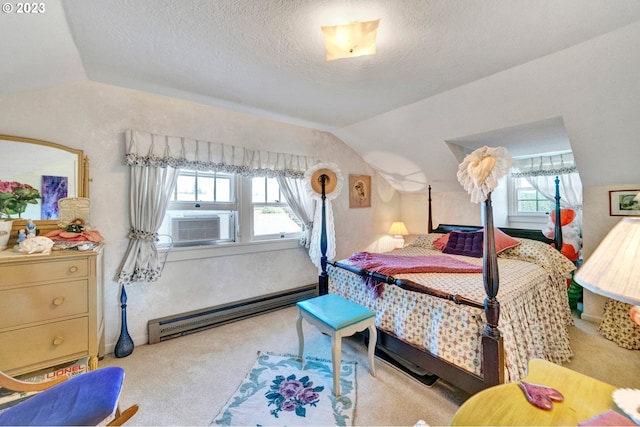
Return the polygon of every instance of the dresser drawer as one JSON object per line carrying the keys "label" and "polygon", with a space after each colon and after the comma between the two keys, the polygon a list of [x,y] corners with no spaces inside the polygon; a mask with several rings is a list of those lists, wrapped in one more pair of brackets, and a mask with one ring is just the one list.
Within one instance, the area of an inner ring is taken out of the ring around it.
{"label": "dresser drawer", "polygon": [[76,319],[51,323],[44,325],[0,333],[0,371],[7,371],[31,365],[50,360],[67,357],[79,353],[88,353],[88,318],[84,317]]}
{"label": "dresser drawer", "polygon": [[41,257],[38,263],[35,261],[23,262],[19,264],[11,264],[0,267],[0,286],[26,284],[38,282],[52,281],[87,277],[89,270],[89,261],[87,257],[81,258],[53,260],[42,261]]}
{"label": "dresser drawer", "polygon": [[28,324],[36,322],[46,321],[88,312],[88,280],[81,280],[49,284],[0,290],[0,329]]}

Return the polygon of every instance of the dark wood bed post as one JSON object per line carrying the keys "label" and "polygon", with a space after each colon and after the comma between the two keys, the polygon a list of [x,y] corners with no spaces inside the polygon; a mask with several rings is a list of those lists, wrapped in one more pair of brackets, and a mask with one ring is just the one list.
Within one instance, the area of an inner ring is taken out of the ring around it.
{"label": "dark wood bed post", "polygon": [[560,190],[559,185],[560,181],[558,175],[555,178],[555,217],[554,236],[555,246],[558,251],[562,250],[563,241],[562,232],[561,216],[560,197]]}
{"label": "dark wood bed post", "polygon": [[432,204],[431,191],[431,187],[429,184],[428,189],[428,233],[432,233],[433,232],[432,213]]}
{"label": "dark wood bed post", "polygon": [[497,358],[483,357],[483,364],[484,382],[488,386],[504,383],[504,356],[502,335],[498,328],[500,313],[500,304],[497,298],[499,287],[499,276],[497,256],[495,246],[495,240],[491,193],[489,193],[484,204],[484,227],[485,231],[483,242],[483,281],[487,297],[484,302],[484,306],[487,323],[482,339],[483,355],[496,354]]}
{"label": "dark wood bed post", "polygon": [[319,295],[324,295],[328,293],[328,274],[326,269],[327,261],[327,243],[326,220],[326,192],[325,194],[326,182],[329,176],[322,174],[319,178],[322,190],[321,197],[322,202],[321,213],[321,236],[320,240],[321,258],[321,272],[319,276]]}

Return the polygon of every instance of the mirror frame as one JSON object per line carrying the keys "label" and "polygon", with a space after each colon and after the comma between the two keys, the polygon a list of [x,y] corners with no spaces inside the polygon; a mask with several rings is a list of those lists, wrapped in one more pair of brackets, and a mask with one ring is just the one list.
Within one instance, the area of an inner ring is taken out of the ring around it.
{"label": "mirror frame", "polygon": [[[7,135],[0,135],[0,140],[5,140],[30,144],[39,145],[66,151],[77,156],[78,174],[76,197],[82,197],[89,198],[89,184],[90,180],[89,169],[89,160],[84,154],[83,150],[75,149],[59,144],[47,141],[37,139]],[[39,236],[59,228],[57,220],[34,220]],[[27,219],[14,219],[8,245],[12,246],[16,242],[19,229],[26,228]]]}

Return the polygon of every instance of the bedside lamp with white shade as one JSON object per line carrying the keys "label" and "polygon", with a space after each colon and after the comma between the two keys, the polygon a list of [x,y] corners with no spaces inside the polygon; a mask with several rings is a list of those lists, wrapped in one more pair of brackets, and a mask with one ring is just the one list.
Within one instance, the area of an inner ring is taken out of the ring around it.
{"label": "bedside lamp with white shade", "polygon": [[391,226],[388,231],[388,234],[394,235],[394,244],[395,242],[394,248],[400,248],[404,247],[404,236],[408,235],[409,233],[404,223],[400,221],[396,221],[398,222],[393,222]]}

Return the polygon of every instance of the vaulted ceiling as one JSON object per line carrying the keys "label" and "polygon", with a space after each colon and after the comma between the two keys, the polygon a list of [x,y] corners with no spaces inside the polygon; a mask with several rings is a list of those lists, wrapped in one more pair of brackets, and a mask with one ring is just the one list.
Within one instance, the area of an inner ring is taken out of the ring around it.
{"label": "vaulted ceiling", "polygon": [[[409,162],[412,153],[423,148],[420,141],[408,137],[398,141],[375,137],[376,126],[391,126],[386,119],[406,107],[588,41],[640,20],[640,2],[636,0],[188,0],[47,0],[45,13],[31,16],[3,13],[0,31],[4,41],[0,47],[0,94],[39,89],[84,80],[90,80],[180,98],[334,133],[377,168],[401,190],[419,190],[421,185],[411,186],[406,167],[415,168],[418,185],[434,179],[431,164]],[[380,18],[376,55],[327,62],[320,26]],[[547,135],[553,134],[560,149],[570,147],[560,119],[550,116],[540,122]],[[460,144],[472,147],[487,141],[487,132],[475,138],[471,135],[456,135]],[[520,152],[526,153],[527,141],[510,136],[506,128],[489,141],[520,139]],[[521,136],[530,131],[535,133],[528,124],[512,127]],[[367,132],[358,133],[362,123],[367,123]],[[403,172],[394,179],[394,170]],[[395,163],[394,153],[402,158]]]}

